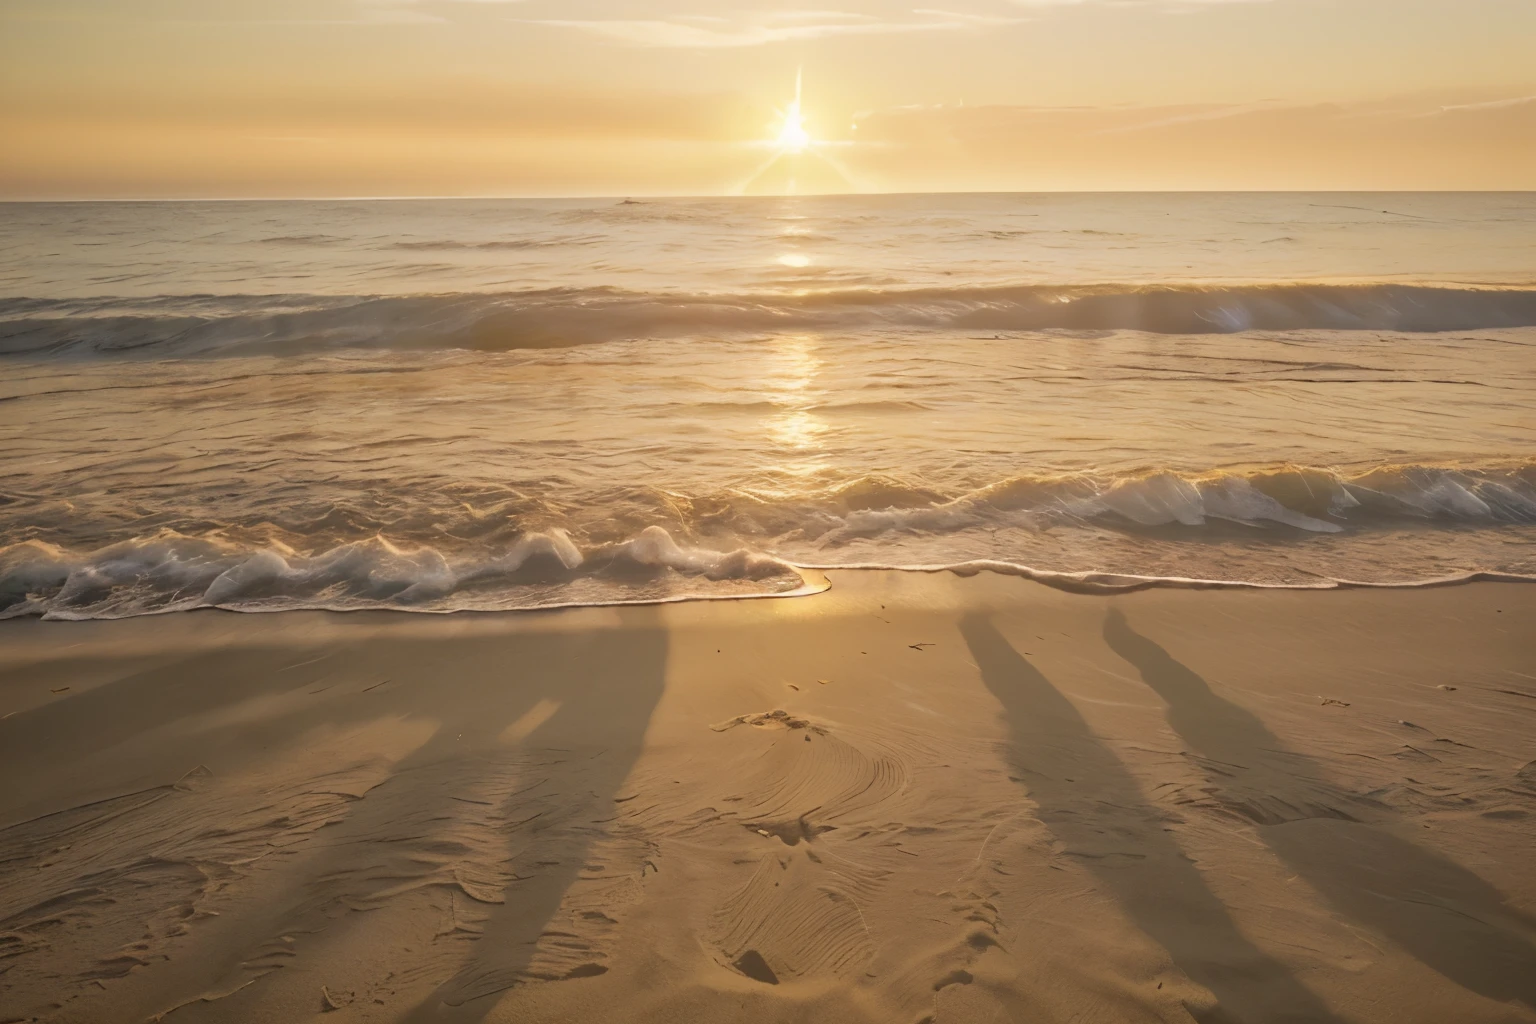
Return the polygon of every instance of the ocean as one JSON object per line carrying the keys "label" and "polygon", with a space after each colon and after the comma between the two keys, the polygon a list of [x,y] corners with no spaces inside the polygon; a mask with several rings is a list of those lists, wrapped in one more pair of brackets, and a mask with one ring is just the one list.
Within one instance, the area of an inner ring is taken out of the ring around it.
{"label": "ocean", "polygon": [[450,611],[809,593],[825,585],[819,571],[843,566],[1009,571],[1062,587],[1422,585],[1474,578],[1536,578],[1536,194],[1176,194],[866,196],[649,200],[485,200],[0,204],[0,617],[110,618],[202,608]]}

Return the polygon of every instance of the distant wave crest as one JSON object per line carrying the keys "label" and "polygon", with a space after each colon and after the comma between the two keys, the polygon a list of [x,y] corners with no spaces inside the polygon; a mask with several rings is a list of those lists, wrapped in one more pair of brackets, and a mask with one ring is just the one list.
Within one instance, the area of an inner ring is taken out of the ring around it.
{"label": "distant wave crest", "polygon": [[1358,330],[1428,332],[1536,326],[1536,289],[1435,287],[1389,284],[1267,284],[1222,287],[1040,286],[898,290],[848,290],[787,294],[644,293],[605,288],[379,297],[274,296],[189,296],[142,300],[0,300],[0,356],[127,354],[187,356],[227,353],[297,353],[347,348],[508,350],[588,344],[623,339],[786,330],[893,329],[1016,332],[1047,330],[1132,330],[1163,334],[1209,334],[1247,331]]}

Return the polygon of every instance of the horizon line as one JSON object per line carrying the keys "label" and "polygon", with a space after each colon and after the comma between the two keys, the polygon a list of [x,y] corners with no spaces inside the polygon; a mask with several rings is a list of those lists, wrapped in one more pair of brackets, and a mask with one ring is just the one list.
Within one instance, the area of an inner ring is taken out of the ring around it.
{"label": "horizon line", "polygon": [[738,194],[713,193],[641,193],[516,194],[504,193],[462,194],[322,195],[266,196],[144,196],[0,197],[0,205],[19,204],[112,203],[359,202],[489,201],[575,201],[758,200],[841,198],[889,198],[952,195],[979,196],[1070,195],[1272,194],[1277,195],[1340,194],[1455,195],[1459,194],[1522,195],[1536,193],[1535,188],[1463,188],[1459,189],[1367,188],[1159,188],[1137,189],[953,189],[852,192]]}

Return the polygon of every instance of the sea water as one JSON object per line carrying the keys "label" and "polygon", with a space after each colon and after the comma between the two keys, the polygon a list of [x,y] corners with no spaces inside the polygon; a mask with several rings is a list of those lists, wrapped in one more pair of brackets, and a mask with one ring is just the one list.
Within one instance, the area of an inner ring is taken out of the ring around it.
{"label": "sea water", "polygon": [[1282,586],[1397,585],[1536,574],[1536,194],[1202,194],[1188,193],[533,201],[517,200],[0,204],[0,616],[111,617],[200,607],[464,610],[805,592],[812,567],[996,568],[1082,589],[1203,583]]}

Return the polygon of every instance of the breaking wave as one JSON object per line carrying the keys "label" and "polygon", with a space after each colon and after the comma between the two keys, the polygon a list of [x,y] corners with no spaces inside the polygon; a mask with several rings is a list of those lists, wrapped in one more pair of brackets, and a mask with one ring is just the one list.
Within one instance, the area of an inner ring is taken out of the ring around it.
{"label": "breaking wave", "polygon": [[287,353],[349,348],[506,350],[566,346],[635,338],[796,330],[878,329],[1012,331],[1067,330],[1131,330],[1169,335],[1308,330],[1431,332],[1536,326],[1536,290],[1377,284],[1276,284],[1212,287],[1036,286],[745,294],[649,293],[606,288],[558,289],[492,294],[467,293],[385,297],[270,296],[187,296],[140,300],[0,299],[0,355],[121,354],[180,356],[259,352]]}
{"label": "breaking wave", "polygon": [[[1105,479],[1086,474],[1020,476],[954,495],[888,478],[865,477],[819,492],[775,499],[742,491],[694,496],[664,495],[667,514],[655,495],[610,493],[588,521],[520,526],[517,510],[503,510],[514,539],[445,550],[438,545],[460,525],[446,518],[454,502],[437,503],[442,515],[421,517],[422,535],[384,539],[382,524],[355,523],[350,529],[381,531],[340,543],[319,534],[261,537],[234,524],[197,536],[194,521],[87,550],[34,537],[0,548],[0,618],[35,615],[58,619],[112,618],[211,607],[243,611],[388,609],[434,612],[519,609],[710,598],[801,595],[821,589],[817,571],[857,568],[1009,573],[1072,591],[1101,593],[1149,587],[1257,587],[1422,586],[1481,579],[1536,579],[1532,559],[1451,565],[1444,560],[1372,564],[1372,579],[1350,574],[1351,562],[1332,562],[1336,571],[1275,574],[1265,558],[1284,564],[1312,538],[1356,537],[1406,528],[1439,532],[1536,526],[1536,461],[1503,468],[1383,467],[1351,474],[1299,466],[1188,475],[1165,471]],[[1105,570],[1069,571],[1057,568],[1069,548],[1105,558],[1107,534],[1156,539],[1164,548],[1136,547],[1148,561]],[[1236,529],[1243,542],[1242,572],[1226,572],[1208,555]],[[592,540],[613,522],[662,517],[621,541]],[[1173,550],[1173,560],[1153,560],[1153,550]]]}
{"label": "breaking wave", "polygon": [[1129,527],[1204,526],[1212,519],[1247,525],[1278,525],[1309,533],[1338,533],[1411,522],[1536,524],[1536,462],[1509,467],[1476,469],[1427,466],[1390,466],[1349,474],[1323,469],[1288,466],[1249,471],[1184,474],[1168,471],[1107,478],[1091,474],[1021,475],[942,501],[932,490],[906,487],[894,481],[866,478],[840,488],[834,495],[848,508],[840,527],[848,533],[866,534],[905,529],[940,531],[991,525],[1023,514],[1046,523],[1102,521]]}
{"label": "breaking wave", "polygon": [[277,545],[253,549],[218,538],[195,538],[168,531],[151,538],[120,542],[91,552],[75,552],[36,540],[0,549],[0,619],[35,614],[51,619],[100,619],[206,608],[252,611],[307,609],[346,611],[380,608],[421,611],[499,610],[743,596],[778,596],[814,592],[816,583],[786,562],[745,550],[725,552],[679,546],[665,530],[654,526],[629,541],[582,551],[562,530],[531,534],[495,557],[450,558],[432,547],[400,547],[380,537],[344,544],[309,557]]}

